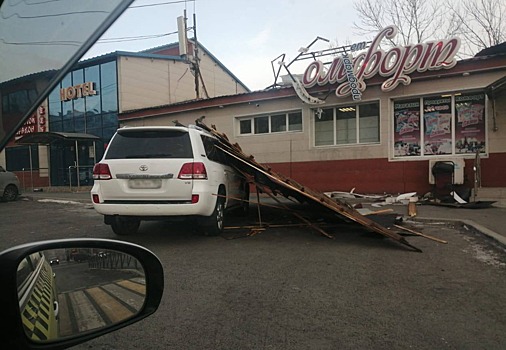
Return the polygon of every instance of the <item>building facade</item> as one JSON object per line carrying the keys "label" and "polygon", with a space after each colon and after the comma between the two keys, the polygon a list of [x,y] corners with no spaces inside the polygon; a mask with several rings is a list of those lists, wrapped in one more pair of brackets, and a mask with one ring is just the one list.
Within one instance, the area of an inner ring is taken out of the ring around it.
{"label": "building facade", "polygon": [[[18,132],[15,138],[0,155],[0,163],[8,170],[16,172],[23,183],[23,187],[70,186],[88,186],[92,184],[92,167],[102,156],[106,145],[119,126],[118,115],[123,111],[167,104],[180,103],[184,101],[212,98],[219,96],[248,92],[248,88],[243,84],[207,50],[201,44],[196,51],[194,42],[189,41],[186,55],[180,57],[178,44],[172,44],[140,52],[116,52],[83,61],[56,86],[46,101]],[[10,98],[4,101],[3,109],[9,108]]]}
{"label": "building facade", "polygon": [[[431,170],[436,161],[449,161],[454,163],[454,184],[472,188],[477,180],[481,189],[504,190],[506,186],[506,97],[506,52],[483,53],[473,58],[458,61],[451,52],[459,43],[450,39],[438,43],[419,44],[402,66],[395,63],[409,49],[396,47],[380,54],[391,59],[375,70],[373,62],[361,72],[368,57],[374,55],[380,61],[373,45],[356,56],[351,66],[359,83],[366,83],[366,87],[354,84],[346,72],[346,61],[326,65],[322,71],[318,71],[318,63],[310,63],[298,84],[279,86],[266,90],[130,111],[120,113],[120,124],[133,126],[150,125],[164,125],[175,119],[184,124],[194,123],[196,117],[205,116],[204,123],[214,125],[259,162],[314,189],[322,191],[355,191],[361,193],[401,193],[415,191],[421,195],[433,190],[434,180]],[[479,154],[480,174],[473,171]],[[351,90],[353,86],[357,86],[358,99]]]}

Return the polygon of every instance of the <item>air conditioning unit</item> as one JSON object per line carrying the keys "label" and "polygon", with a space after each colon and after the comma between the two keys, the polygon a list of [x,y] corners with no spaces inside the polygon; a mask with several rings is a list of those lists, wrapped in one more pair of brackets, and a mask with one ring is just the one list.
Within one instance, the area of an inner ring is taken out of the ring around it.
{"label": "air conditioning unit", "polygon": [[432,170],[434,166],[437,162],[446,162],[449,164],[453,164],[454,170],[453,168],[454,176],[454,184],[464,184],[464,172],[465,162],[463,158],[436,158],[429,160],[429,184],[435,184],[435,180],[433,175]]}

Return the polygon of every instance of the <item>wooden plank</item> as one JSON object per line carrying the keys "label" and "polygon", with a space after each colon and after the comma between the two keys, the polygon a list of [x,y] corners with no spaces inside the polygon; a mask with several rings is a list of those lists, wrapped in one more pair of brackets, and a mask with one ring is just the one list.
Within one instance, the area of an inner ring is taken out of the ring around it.
{"label": "wooden plank", "polygon": [[324,194],[313,190],[300,184],[296,181],[274,172],[270,169],[255,161],[254,157],[245,155],[240,148],[231,144],[224,134],[218,133],[214,128],[210,128],[202,122],[197,122],[198,126],[206,130],[218,138],[221,144],[215,146],[238,165],[233,165],[239,170],[247,173],[253,176],[258,184],[269,188],[275,193],[279,193],[288,198],[290,195],[298,200],[300,198],[321,206],[334,212],[345,218],[364,226],[368,229],[386,236],[415,251],[421,252],[421,250],[411,244],[401,235],[382,226],[368,218],[362,215],[356,210],[345,202],[330,198]]}

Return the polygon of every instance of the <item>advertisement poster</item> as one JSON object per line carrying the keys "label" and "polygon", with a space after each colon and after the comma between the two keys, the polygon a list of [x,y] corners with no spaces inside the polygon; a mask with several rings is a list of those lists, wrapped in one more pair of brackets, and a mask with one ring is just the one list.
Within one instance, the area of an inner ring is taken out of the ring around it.
{"label": "advertisement poster", "polygon": [[420,131],[420,99],[415,99],[413,100],[409,100],[394,102],[394,157],[419,156],[421,155],[421,151],[420,142],[421,138]]}
{"label": "advertisement poster", "polygon": [[452,154],[452,122],[451,97],[435,97],[433,98],[426,98],[423,100],[424,108],[424,155],[435,155]]}
{"label": "advertisement poster", "polygon": [[475,153],[478,151],[481,153],[485,153],[486,138],[485,135],[486,128],[485,123],[485,95],[482,93],[475,93],[455,96],[455,106],[456,124],[455,141],[456,153]]}

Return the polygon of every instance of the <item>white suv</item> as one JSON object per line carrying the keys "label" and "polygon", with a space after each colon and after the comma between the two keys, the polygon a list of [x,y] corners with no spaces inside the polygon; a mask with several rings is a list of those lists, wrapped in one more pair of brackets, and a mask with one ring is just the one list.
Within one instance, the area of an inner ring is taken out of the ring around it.
{"label": "white suv", "polygon": [[236,206],[243,214],[248,212],[249,186],[224,160],[223,156],[214,146],[218,141],[211,134],[196,126],[191,125],[187,127],[127,127],[119,129],[111,140],[102,160],[93,169],[94,186],[91,191],[91,196],[94,207],[97,212],[104,215],[104,222],[112,227],[113,231],[119,235],[132,234],[138,230],[141,220],[157,220],[199,217],[198,221],[209,235],[217,235],[222,232],[225,210]]}

